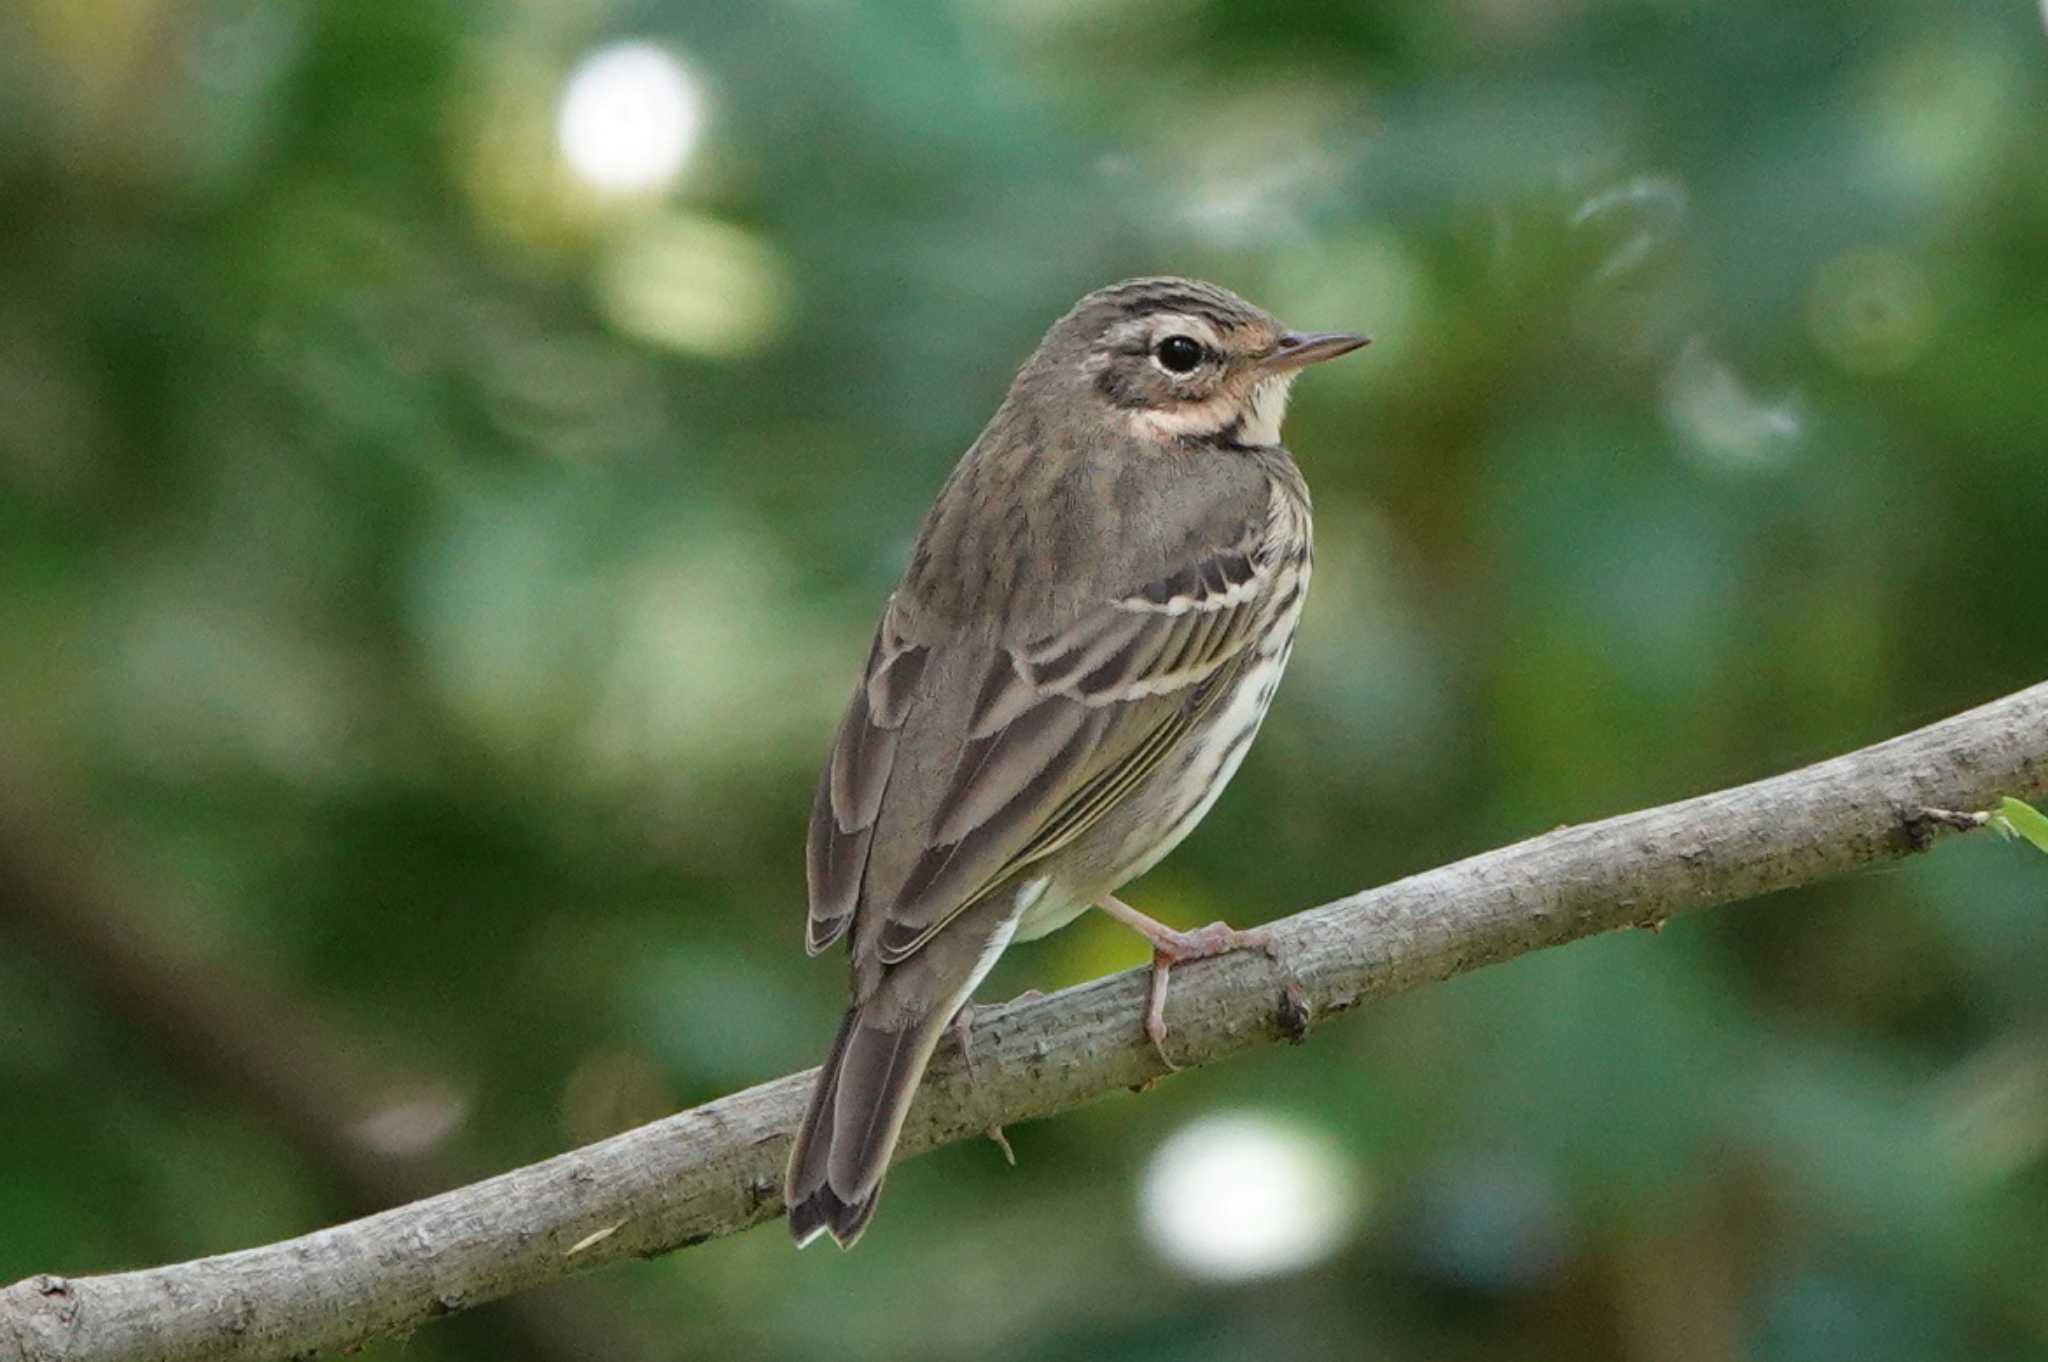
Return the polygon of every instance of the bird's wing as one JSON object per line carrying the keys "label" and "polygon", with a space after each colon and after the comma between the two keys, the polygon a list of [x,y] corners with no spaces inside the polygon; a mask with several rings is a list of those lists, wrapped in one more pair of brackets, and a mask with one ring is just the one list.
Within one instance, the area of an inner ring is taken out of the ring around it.
{"label": "bird's wing", "polygon": [[893,596],[885,609],[860,684],[856,686],[816,789],[807,846],[808,914],[806,945],[810,954],[817,955],[845,932],[859,903],[870,845],[894,768],[898,736],[917,698],[931,648],[906,636],[903,616]]}
{"label": "bird's wing", "polygon": [[[946,922],[1016,872],[1068,845],[1139,785],[1229,688],[1279,574],[1248,524],[1244,537],[1095,608],[1048,636],[994,649],[962,730],[948,737],[957,750],[942,792],[916,824],[921,845],[909,848],[907,876],[892,891],[870,896],[886,912],[875,945],[882,964],[894,964],[917,952]],[[911,717],[927,653],[897,634],[886,616],[866,676],[847,713],[817,797],[811,829],[811,948],[815,953],[842,933],[862,903],[869,842],[885,802],[898,736]]]}

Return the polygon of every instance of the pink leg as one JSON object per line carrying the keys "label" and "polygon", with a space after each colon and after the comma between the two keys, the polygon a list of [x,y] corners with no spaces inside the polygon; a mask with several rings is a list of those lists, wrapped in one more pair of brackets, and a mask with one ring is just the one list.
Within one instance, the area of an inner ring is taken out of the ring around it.
{"label": "pink leg", "polygon": [[[971,1002],[962,1004],[949,1023],[949,1028],[957,1043],[971,1083],[979,1081],[974,1068],[971,1046],[971,1028],[977,1005]],[[1016,1156],[1001,1126],[997,1125],[988,1128],[984,1133],[999,1146],[1007,1163],[1014,1167],[1016,1163]],[[997,1010],[1039,999],[1045,996],[1040,990],[1033,988],[1021,993],[1004,1004],[996,1005]]]}
{"label": "pink leg", "polygon": [[1094,906],[1145,937],[1154,947],[1154,963],[1146,1019],[1146,1031],[1169,1070],[1178,1068],[1166,1053],[1164,1042],[1167,1030],[1163,1014],[1171,966],[1255,947],[1276,956],[1269,932],[1259,929],[1240,931],[1221,921],[1184,933],[1157,921],[1112,896],[1104,896]]}
{"label": "pink leg", "polygon": [[980,1009],[999,1011],[1024,1003],[1041,999],[1045,996],[1040,990],[1032,987],[1001,1004],[976,1004],[972,1002],[963,1003],[950,1021],[949,1028],[960,1050],[962,1057],[971,1077],[973,1076],[973,1064],[971,1048],[971,1029],[975,1013]]}

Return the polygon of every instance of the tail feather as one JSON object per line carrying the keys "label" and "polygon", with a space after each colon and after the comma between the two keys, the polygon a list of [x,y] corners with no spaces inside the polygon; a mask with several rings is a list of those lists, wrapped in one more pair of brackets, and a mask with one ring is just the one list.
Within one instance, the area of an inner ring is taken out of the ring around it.
{"label": "tail feather", "polygon": [[848,1009],[841,1022],[813,1089],[808,1108],[796,1134],[786,1175],[785,1194],[791,1234],[800,1248],[808,1244],[827,1228],[836,1198],[829,1196],[825,1168],[832,1145],[832,1113],[840,1063],[857,1016],[857,1009]]}
{"label": "tail feather", "polygon": [[949,1022],[993,965],[1014,932],[1019,915],[1045,888],[1041,879],[1022,894],[996,894],[965,911],[912,957],[865,979],[856,968],[856,1003],[844,1016],[818,1078],[792,1148],[785,1189],[791,1233],[800,1246],[828,1231],[841,1247],[852,1247],[872,1216],[911,1101]]}
{"label": "tail feather", "polygon": [[858,1006],[846,1014],[818,1080],[792,1150],[785,1193],[791,1234],[800,1247],[827,1231],[842,1248],[852,1247],[874,1212],[892,1154],[915,1091],[944,1030],[950,1013],[941,1010],[892,1029],[865,1023]]}

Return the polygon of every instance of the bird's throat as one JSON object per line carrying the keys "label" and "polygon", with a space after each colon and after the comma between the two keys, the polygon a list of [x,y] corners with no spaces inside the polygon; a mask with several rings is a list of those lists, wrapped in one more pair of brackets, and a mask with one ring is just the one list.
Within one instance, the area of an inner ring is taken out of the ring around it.
{"label": "bird's throat", "polygon": [[1170,407],[1136,409],[1128,413],[1132,431],[1142,439],[1174,445],[1212,441],[1253,448],[1277,445],[1295,374],[1286,371],[1260,379],[1245,392],[1224,392],[1199,402],[1180,403]]}

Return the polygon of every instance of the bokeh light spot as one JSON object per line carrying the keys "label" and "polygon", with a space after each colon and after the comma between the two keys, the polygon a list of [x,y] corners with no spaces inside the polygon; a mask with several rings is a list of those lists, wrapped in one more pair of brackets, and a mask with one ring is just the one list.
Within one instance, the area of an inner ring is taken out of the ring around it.
{"label": "bokeh light spot", "polygon": [[1703,467],[1716,472],[1742,473],[1780,468],[1787,463],[1806,425],[1800,401],[1789,394],[1767,399],[1753,392],[1733,367],[1716,355],[1705,338],[1694,336],[1684,345],[1663,384],[1663,406],[1668,423],[1683,439],[1683,447]]}
{"label": "bokeh light spot", "polygon": [[556,131],[560,152],[574,173],[591,187],[605,192],[632,193],[661,191],[675,182],[697,145],[703,126],[702,88],[669,51],[648,42],[631,41],[604,47],[586,55],[569,75],[558,113]]}
{"label": "bokeh light spot", "polygon": [[1158,1254],[1189,1275],[1213,1281],[1245,1281],[1306,1268],[1334,1253],[1352,1233],[1366,1199],[1353,1162],[1326,1136],[1270,1114],[1238,1111],[1202,1118],[1177,1131],[1158,1148],[1146,1169],[1140,1194],[1142,1230]]}
{"label": "bokeh light spot", "polygon": [[1935,327],[1937,307],[1933,289],[1919,265],[1903,253],[1885,248],[1847,251],[1826,263],[1817,274],[1809,294],[1809,323],[1816,343],[1839,367],[1851,373],[1867,375],[1894,373],[1905,369],[1919,356]]}
{"label": "bokeh light spot", "polygon": [[781,259],[764,241],[740,227],[697,216],[661,215],[621,237],[599,267],[595,283],[600,309],[621,331],[651,343],[712,358],[735,358],[758,350],[778,333],[788,311],[791,288]]}

